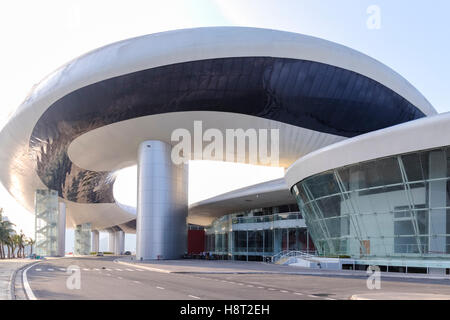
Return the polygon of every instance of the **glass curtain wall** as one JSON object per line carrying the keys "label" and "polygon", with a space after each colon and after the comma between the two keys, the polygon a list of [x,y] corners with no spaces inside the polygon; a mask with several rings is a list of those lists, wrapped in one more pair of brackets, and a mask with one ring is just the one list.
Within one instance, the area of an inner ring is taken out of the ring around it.
{"label": "glass curtain wall", "polygon": [[317,249],[322,255],[348,255],[355,258],[368,257],[396,257],[426,258],[447,257],[450,252],[450,178],[450,147],[393,156],[335,169],[308,178],[295,185],[292,189]]}
{"label": "glass curtain wall", "polygon": [[[237,213],[224,216],[215,220],[211,226],[206,229],[206,251],[222,259],[253,260],[263,260],[272,256],[284,250],[300,250],[304,251],[308,250],[313,251],[315,250],[312,240],[310,241],[302,216],[298,211],[272,214],[271,213],[280,211],[280,207],[255,209],[245,213]],[[287,206],[281,210],[299,209],[299,208]]]}

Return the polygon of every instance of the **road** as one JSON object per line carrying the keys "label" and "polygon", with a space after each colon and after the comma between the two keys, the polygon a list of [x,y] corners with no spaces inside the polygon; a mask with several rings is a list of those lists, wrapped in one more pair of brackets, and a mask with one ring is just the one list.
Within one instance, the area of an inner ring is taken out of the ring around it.
{"label": "road", "polygon": [[[135,266],[123,265],[114,261],[116,257],[79,257],[47,260],[37,264],[28,269],[27,274],[28,283],[36,299],[101,299],[196,300],[207,299],[248,300],[275,300],[279,299],[288,300],[327,300],[348,299],[351,295],[371,292],[366,285],[366,279],[351,277],[333,277],[280,274],[236,274],[162,273],[139,268]],[[410,292],[444,294],[450,294],[450,286],[444,281],[440,283],[432,283],[424,281],[401,281],[383,280],[380,292]],[[80,289],[69,289],[66,283],[70,275],[66,272],[69,266],[78,266],[80,271]]]}

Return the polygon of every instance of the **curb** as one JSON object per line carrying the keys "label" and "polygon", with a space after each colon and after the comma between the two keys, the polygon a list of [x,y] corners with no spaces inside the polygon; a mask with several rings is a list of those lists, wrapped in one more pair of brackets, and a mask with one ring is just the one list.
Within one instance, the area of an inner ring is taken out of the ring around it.
{"label": "curb", "polygon": [[11,275],[9,282],[9,287],[8,300],[16,300],[15,297],[15,283],[16,277],[18,272],[23,270],[24,269],[37,263],[42,262],[40,261],[33,261],[18,268],[14,270],[12,274]]}
{"label": "curb", "polygon": [[[322,273],[318,272],[298,271],[285,272],[273,271],[171,271],[163,269],[145,266],[138,263],[133,263],[122,261],[118,259],[115,259],[116,262],[122,264],[162,273],[183,274],[277,274],[298,275],[311,276],[334,277],[340,277],[367,278],[368,274],[364,271],[361,271],[361,273],[355,273],[351,272],[347,273],[333,272],[326,272],[326,271]],[[432,276],[410,276],[403,274],[396,275],[394,274],[383,274],[382,272],[381,277],[396,280],[449,280],[450,282],[450,277]]]}

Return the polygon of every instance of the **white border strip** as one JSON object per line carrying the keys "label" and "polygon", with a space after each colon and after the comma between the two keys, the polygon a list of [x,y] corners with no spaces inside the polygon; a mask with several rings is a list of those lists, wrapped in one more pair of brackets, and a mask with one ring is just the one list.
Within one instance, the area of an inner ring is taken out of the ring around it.
{"label": "white border strip", "polygon": [[32,290],[29,284],[27,277],[27,271],[34,266],[42,262],[38,262],[30,266],[24,270],[22,275],[23,285],[27,296],[29,300],[37,300],[37,299]]}
{"label": "white border strip", "polygon": [[130,263],[122,261],[116,259],[117,263],[134,267],[144,269],[150,271],[158,272],[163,273],[171,273],[173,272],[168,270],[156,268],[140,265],[137,263]]}

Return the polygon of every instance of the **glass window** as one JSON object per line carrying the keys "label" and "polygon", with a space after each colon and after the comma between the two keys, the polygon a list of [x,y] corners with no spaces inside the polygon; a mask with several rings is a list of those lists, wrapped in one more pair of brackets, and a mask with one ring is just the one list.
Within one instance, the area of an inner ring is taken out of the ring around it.
{"label": "glass window", "polygon": [[407,178],[407,180],[411,182],[416,181],[424,180],[425,178],[425,171],[423,165],[422,160],[419,153],[412,153],[414,154],[410,154],[401,156],[402,160],[405,170]]}
{"label": "glass window", "polygon": [[334,172],[328,172],[326,173],[317,175],[305,180],[305,185],[309,190],[314,198],[318,198],[339,193],[339,189],[337,184],[334,178]]}
{"label": "glass window", "polygon": [[339,216],[340,216],[341,212],[341,196],[339,195],[335,195],[337,196],[333,196],[316,200],[317,205],[320,210],[320,212],[324,218]]}
{"label": "glass window", "polygon": [[268,253],[272,253],[273,251],[273,230],[264,230],[264,252]]}

